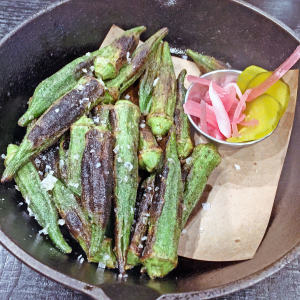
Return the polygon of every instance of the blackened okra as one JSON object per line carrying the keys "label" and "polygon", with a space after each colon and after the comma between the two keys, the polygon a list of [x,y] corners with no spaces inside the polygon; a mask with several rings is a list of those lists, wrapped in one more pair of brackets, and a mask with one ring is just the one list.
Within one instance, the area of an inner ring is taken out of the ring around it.
{"label": "blackened okra", "polygon": [[46,149],[59,139],[62,134],[68,130],[71,125],[75,122],[83,115],[87,113],[95,106],[103,100],[104,92],[104,88],[99,81],[86,75],[85,77],[81,78],[75,88],[61,98],[55,101],[43,115],[38,120],[31,129],[25,136],[16,154],[6,168],[2,176],[1,181],[3,183],[9,180],[14,176],[15,172],[31,158],[37,155]]}
{"label": "blackened okra", "polygon": [[133,54],[130,63],[126,63],[121,69],[117,77],[107,82],[106,85],[108,89],[105,94],[106,98],[105,103],[113,103],[117,101],[122,93],[138,79],[146,68],[146,64],[149,59],[156,49],[161,40],[166,36],[168,32],[168,28],[162,28],[145,42],[136,49]]}
{"label": "blackened okra", "polygon": [[128,269],[133,267],[141,263],[140,260],[144,247],[146,237],[147,239],[148,222],[150,214],[149,213],[152,202],[153,196],[155,192],[155,185],[154,187],[155,179],[155,174],[153,174],[145,180],[138,189],[137,196],[135,211],[135,216],[134,218],[135,222],[132,227],[132,231],[133,230],[127,258],[127,263],[126,268]]}
{"label": "blackened okra", "polygon": [[96,76],[101,78],[104,80],[111,79],[115,78],[118,74],[120,69],[129,58],[138,45],[140,36],[147,28],[144,26],[140,26],[124,32],[121,36],[116,39],[108,46],[106,46],[101,55],[96,58],[94,63],[95,71]]}
{"label": "blackened okra", "polygon": [[186,160],[186,166],[183,167],[187,169],[189,175],[185,176],[183,199],[182,224],[182,228],[186,223],[190,214],[200,198],[206,185],[208,177],[211,173],[219,164],[221,160],[220,154],[218,152],[217,147],[212,144],[198,144],[194,149],[191,157]]}
{"label": "blackened okra", "polygon": [[154,135],[160,137],[168,133],[169,130],[173,124],[174,119],[173,118],[175,108],[176,98],[176,78],[172,61],[168,43],[164,41],[163,45],[161,63],[157,77],[157,81],[152,94],[152,103],[150,112],[147,117],[147,123],[151,129]]}
{"label": "blackened okra", "polygon": [[139,127],[140,111],[138,107],[129,101],[123,100],[117,102],[113,109],[112,108],[110,117],[114,135],[116,139],[116,146],[114,149],[114,189],[115,225],[115,250],[117,257],[119,272],[124,275],[127,256],[131,227],[134,217],[134,210],[138,185],[138,157],[137,157],[139,137]]}
{"label": "blackened okra", "polygon": [[142,114],[146,116],[149,114],[151,108],[152,102],[152,95],[153,89],[156,84],[156,82],[158,79],[158,73],[160,66],[162,53],[163,43],[160,43],[157,48],[157,49],[151,58],[148,62],[144,73],[143,74],[140,79],[139,86],[139,106]]}
{"label": "blackened okra", "polygon": [[90,245],[91,235],[89,224],[87,218],[72,192],[59,180],[57,180],[52,191],[53,195],[53,200],[61,217],[65,222],[66,225],[73,237],[77,240],[84,251],[88,254],[89,249]]}
{"label": "blackened okra", "polygon": [[188,119],[188,116],[184,113],[183,106],[186,94],[186,90],[184,86],[184,79],[186,75],[187,71],[183,69],[178,76],[177,81],[177,95],[175,111],[174,116],[174,120],[176,128],[176,139],[178,155],[180,159],[184,159],[190,154],[194,147],[193,143],[191,139],[191,132],[190,123]]}
{"label": "blackened okra", "polygon": [[[29,162],[21,168],[18,171],[15,175],[15,181],[28,206],[28,210],[30,215],[35,217],[36,221],[44,228],[43,232],[47,233],[55,245],[62,251],[69,254],[72,250],[63,238],[58,225],[58,215],[50,195],[44,187],[37,171],[32,163]],[[18,146],[10,144],[7,149],[7,156],[5,160],[5,166],[9,163],[18,150]]]}
{"label": "blackened okra", "polygon": [[59,143],[59,179],[61,180],[65,183],[67,180],[67,162],[68,152],[70,137],[66,133],[60,138]]}
{"label": "blackened okra", "polygon": [[90,220],[91,232],[91,243],[88,258],[89,261],[95,261],[100,249],[101,244],[103,241],[106,228],[110,215],[111,211],[113,192],[113,184],[114,180],[113,175],[113,151],[115,142],[115,138],[111,132],[102,130],[96,127],[85,134],[86,144],[82,158],[81,165],[81,176],[82,196],[81,201],[84,208],[87,212]]}
{"label": "blackened okra", "polygon": [[177,152],[175,128],[173,125],[169,131],[168,140],[166,146],[164,162],[162,169],[156,174],[155,183],[155,191],[150,211],[149,226],[146,245],[141,262],[146,267],[148,275],[152,278],[159,277],[163,277],[176,267],[178,262],[177,251],[181,228],[181,221],[179,213],[179,208],[182,198],[182,192],[183,188],[181,178],[181,170],[180,163]]}
{"label": "blackened okra", "polygon": [[94,122],[86,116],[82,116],[79,120],[72,124],[70,130],[70,142],[68,151],[67,166],[67,179],[66,184],[68,187],[76,196],[81,197],[81,163],[82,157],[85,147],[85,135],[88,131],[94,127]]}
{"label": "blackened okra", "polygon": [[88,69],[92,66],[97,55],[101,54],[104,50],[104,48],[91,53],[88,53],[85,55],[76,59],[65,66],[57,72],[40,83],[35,90],[33,95],[30,101],[30,105],[28,109],[23,116],[19,119],[18,124],[21,126],[25,126],[33,119],[38,117],[46,111],[52,104],[54,102],[72,89],[74,88],[80,78],[86,74],[82,71]]}
{"label": "blackened okra", "polygon": [[204,74],[212,71],[224,69],[228,69],[230,67],[228,66],[222,62],[210,56],[200,54],[189,49],[186,50],[187,55],[191,57],[194,61],[202,74]]}
{"label": "blackened okra", "polygon": [[141,116],[140,121],[140,125],[139,153],[138,157],[139,163],[139,167],[151,173],[156,170],[159,166],[161,162],[162,158],[162,150],[158,145],[155,138],[147,124],[146,125],[145,120],[143,116]]}

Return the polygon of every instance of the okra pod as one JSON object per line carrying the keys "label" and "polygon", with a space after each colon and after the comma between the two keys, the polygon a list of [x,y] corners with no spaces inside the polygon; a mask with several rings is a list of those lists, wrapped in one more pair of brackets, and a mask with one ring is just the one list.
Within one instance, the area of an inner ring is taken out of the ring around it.
{"label": "okra pod", "polygon": [[140,264],[140,258],[141,258],[145,242],[146,242],[148,226],[148,222],[150,214],[149,213],[152,202],[153,196],[155,192],[155,185],[154,187],[155,179],[155,174],[153,174],[143,182],[138,190],[135,211],[135,216],[134,218],[135,222],[132,227],[132,235],[130,244],[128,252],[127,263],[126,269],[128,269]]}
{"label": "okra pod", "polygon": [[189,49],[186,50],[187,55],[191,57],[192,58],[202,74],[204,74],[212,71],[224,69],[227,69],[231,68],[222,62],[210,56],[200,54]]}
{"label": "okra pod", "polygon": [[85,55],[74,60],[65,66],[57,72],[40,83],[35,90],[33,95],[30,101],[30,105],[28,109],[22,117],[18,121],[19,126],[25,126],[32,120],[38,117],[46,111],[52,104],[54,102],[72,89],[74,88],[80,78],[88,73],[90,75],[92,75],[93,66],[96,56],[101,54],[104,50],[103,48],[96,51]]}
{"label": "okra pod", "polygon": [[188,173],[185,180],[184,185],[183,200],[182,223],[182,228],[186,223],[190,214],[200,198],[206,185],[208,177],[211,173],[219,164],[221,160],[220,154],[218,152],[217,147],[212,144],[198,144],[194,149],[191,157],[186,160],[186,162]]}
{"label": "okra pod", "polygon": [[57,180],[54,185],[52,192],[53,196],[53,200],[59,213],[61,217],[65,222],[66,225],[73,237],[77,240],[84,251],[88,254],[89,250],[91,237],[91,233],[88,220],[87,218],[72,192],[59,180]]}
{"label": "okra pod", "polygon": [[94,122],[90,119],[83,115],[79,120],[72,124],[70,130],[70,141],[68,153],[67,164],[67,178],[66,185],[76,196],[81,197],[81,163],[82,157],[85,147],[85,135],[88,131],[94,127]]}
{"label": "okra pod", "polygon": [[156,170],[159,166],[161,162],[162,156],[162,150],[158,145],[155,138],[150,129],[146,123],[144,117],[140,117],[140,127],[139,152],[138,159],[140,168],[144,169],[151,173]]}
{"label": "okra pod", "polygon": [[102,104],[104,105],[100,105],[96,106],[92,112],[93,119],[94,123],[103,129],[111,132],[112,128],[109,120],[109,116],[110,112],[113,107],[113,105],[108,105]]}
{"label": "okra pod", "polygon": [[6,168],[2,176],[1,182],[3,183],[9,180],[14,176],[15,172],[31,158],[37,155],[46,149],[59,139],[62,134],[68,130],[71,125],[75,122],[83,115],[87,113],[96,105],[103,100],[104,92],[104,87],[94,78],[87,76],[80,79],[77,86],[71,91],[53,103],[49,108],[38,120],[31,129],[25,136],[16,154]]}
{"label": "okra pod", "polygon": [[138,79],[146,68],[146,64],[149,59],[156,49],[158,45],[168,32],[168,28],[163,28],[149,38],[146,42],[138,47],[134,52],[131,59],[131,63],[127,63],[121,68],[117,77],[107,82],[106,85],[108,89],[105,94],[106,94],[106,98],[105,103],[113,103],[117,101],[122,92],[123,92]]}
{"label": "okra pod", "polygon": [[166,148],[164,162],[162,169],[156,174],[155,183],[155,191],[150,211],[149,226],[146,245],[141,261],[146,268],[148,273],[151,278],[159,277],[163,277],[176,267],[178,259],[177,256],[177,250],[181,227],[181,221],[179,213],[179,207],[182,197],[182,192],[181,171],[180,162],[177,153],[175,128],[173,125],[169,132]]}
{"label": "okra pod", "polygon": [[[72,250],[63,238],[58,225],[58,214],[49,194],[41,181],[38,173],[34,166],[30,161],[21,168],[18,171],[15,175],[15,181],[28,206],[29,215],[34,216],[36,220],[43,229],[43,233],[48,233],[54,244],[62,251],[69,254]],[[9,164],[18,150],[18,146],[10,144],[7,150],[7,156],[5,160],[5,165]]]}
{"label": "okra pod", "polygon": [[105,238],[102,243],[100,247],[100,249],[97,255],[98,256],[94,258],[94,262],[97,262],[100,268],[103,268],[107,267],[112,269],[116,268],[117,264],[116,258],[112,248],[112,239],[108,238]]}
{"label": "okra pod", "polygon": [[139,127],[140,111],[138,107],[129,101],[123,100],[117,102],[112,111],[110,117],[114,135],[116,139],[116,146],[114,149],[114,189],[115,225],[115,249],[120,273],[124,275],[128,249],[131,227],[134,217],[134,210],[138,185],[138,159],[137,155],[139,138]]}
{"label": "okra pod", "polygon": [[32,162],[35,166],[39,173],[41,178],[45,177],[46,173],[50,173],[54,176],[58,178],[59,174],[59,144],[55,143],[37,156]]}
{"label": "okra pod", "polygon": [[187,71],[183,69],[178,76],[177,81],[177,95],[175,111],[174,116],[174,120],[176,128],[176,139],[178,155],[180,159],[184,159],[190,154],[194,147],[193,143],[191,139],[191,132],[190,123],[188,119],[188,116],[184,113],[183,106],[186,94],[186,90],[184,86],[184,79],[186,75]]}
{"label": "okra pod", "polygon": [[115,142],[115,138],[111,132],[102,130],[96,127],[86,133],[85,137],[86,141],[86,145],[83,154],[81,164],[81,176],[82,196],[81,201],[84,208],[87,212],[90,220],[91,232],[91,244],[88,257],[89,261],[93,261],[97,255],[104,238],[104,235],[111,211],[113,192],[113,151]]}
{"label": "okra pod", "polygon": [[96,58],[94,63],[95,71],[96,76],[101,78],[103,80],[111,79],[115,78],[118,74],[120,69],[127,61],[134,51],[138,45],[140,36],[147,28],[144,26],[140,26],[126,31],[120,36],[112,42],[109,46],[105,47],[104,51]]}
{"label": "okra pod", "polygon": [[162,52],[161,65],[157,76],[157,82],[153,90],[152,97],[152,104],[150,112],[147,117],[147,123],[151,129],[154,135],[158,136],[162,136],[168,133],[169,130],[173,124],[173,117],[175,108],[176,98],[176,78],[172,61],[168,43],[164,41]]}
{"label": "okra pod", "polygon": [[59,178],[65,183],[67,180],[67,163],[68,151],[70,139],[69,135],[66,135],[66,133],[60,138],[59,143]]}
{"label": "okra pod", "polygon": [[146,116],[149,114],[151,108],[152,102],[152,95],[153,89],[156,84],[158,76],[158,72],[160,67],[162,53],[163,43],[160,43],[157,48],[157,49],[154,54],[148,62],[145,71],[141,77],[140,79],[139,86],[139,106],[142,114]]}

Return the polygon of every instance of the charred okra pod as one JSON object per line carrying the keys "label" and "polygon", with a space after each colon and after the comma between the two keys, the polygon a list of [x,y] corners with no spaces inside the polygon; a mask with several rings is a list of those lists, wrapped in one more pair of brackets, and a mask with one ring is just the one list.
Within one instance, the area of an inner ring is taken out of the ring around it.
{"label": "charred okra pod", "polygon": [[139,156],[138,154],[139,165],[142,169],[146,170],[151,173],[156,170],[159,166],[161,162],[162,156],[162,150],[158,145],[155,138],[147,124],[145,123],[145,119],[141,116],[140,123],[140,128],[139,151]]}
{"label": "charred okra pod", "polygon": [[230,67],[228,66],[222,62],[210,56],[200,54],[189,49],[186,50],[187,55],[191,57],[194,61],[202,74],[204,74],[212,71],[224,69],[228,69]]}
{"label": "charred okra pod", "polygon": [[38,171],[39,174],[41,178],[45,177],[46,173],[50,173],[54,176],[58,178],[59,174],[59,144],[55,143],[43,152],[41,153],[32,161]]}
{"label": "charred okra pod", "polygon": [[173,65],[170,52],[168,43],[164,41],[162,52],[161,65],[157,77],[157,82],[153,90],[152,97],[152,104],[150,112],[147,117],[147,123],[150,127],[154,135],[158,136],[162,136],[167,134],[173,123],[173,117],[175,108],[176,98],[176,79]]}
{"label": "charred okra pod", "polygon": [[[58,225],[58,214],[47,190],[52,187],[48,186],[54,184],[50,180],[47,187],[46,182],[42,182],[37,171],[32,163],[29,162],[21,168],[18,171],[15,175],[15,181],[27,204],[30,216],[34,216],[36,220],[43,228],[43,232],[49,234],[49,236],[55,245],[62,251],[69,254],[72,250],[63,238]],[[5,166],[9,163],[18,150],[18,146],[10,144],[7,150],[7,156],[5,160]]]}
{"label": "charred okra pod", "polygon": [[150,214],[149,213],[152,202],[153,196],[155,192],[155,185],[154,187],[155,179],[155,174],[153,174],[145,180],[140,187],[138,191],[137,196],[135,211],[135,222],[132,227],[133,233],[132,232],[131,242],[129,247],[127,260],[127,264],[126,268],[131,268],[139,264],[147,237],[148,223],[149,218]]}
{"label": "charred okra pod", "polygon": [[90,220],[91,228],[91,245],[89,250],[88,261],[94,261],[99,251],[101,244],[103,241],[106,228],[111,211],[111,206],[113,194],[113,152],[115,141],[115,139],[111,132],[102,130],[97,128],[88,131],[85,136],[86,144],[81,163],[81,174],[82,196],[81,201],[84,208],[87,212]]}
{"label": "charred okra pod", "polygon": [[146,116],[149,114],[151,108],[152,102],[152,94],[154,86],[155,86],[158,79],[158,73],[160,66],[162,53],[163,43],[160,43],[157,48],[157,49],[152,57],[148,62],[145,71],[141,77],[140,79],[139,86],[139,106],[142,114]]}
{"label": "charred okra pod", "polygon": [[24,115],[19,119],[18,124],[21,126],[25,126],[32,120],[38,117],[46,111],[52,104],[55,101],[74,88],[78,81],[82,76],[86,75],[85,71],[92,75],[91,67],[94,68],[93,66],[96,56],[102,53],[104,49],[100,49],[92,53],[88,53],[81,57],[76,59],[51,76],[40,83],[35,90],[33,95],[30,101],[30,105],[28,109]]}
{"label": "charred okra pod", "polygon": [[90,245],[91,235],[89,224],[87,217],[82,210],[75,197],[71,191],[59,180],[57,180],[52,191],[53,195],[53,200],[61,217],[65,222],[66,225],[73,237],[77,240],[84,251],[88,254],[89,249]]}
{"label": "charred okra pod", "polygon": [[110,111],[113,107],[113,105],[107,105],[103,104],[105,105],[99,105],[95,107],[92,113],[93,117],[93,120],[96,125],[98,125],[98,128],[101,127],[101,129],[110,131],[110,133],[112,129],[111,126],[109,119],[109,115]]}
{"label": "charred okra pod", "polygon": [[168,28],[163,28],[152,36],[143,44],[138,47],[134,52],[131,59],[131,62],[126,64],[121,68],[118,76],[112,80],[108,81],[106,85],[108,89],[105,94],[106,98],[105,103],[113,103],[118,100],[120,95],[141,76],[142,72],[145,70],[147,61],[156,49],[161,40],[165,37],[168,32]]}
{"label": "charred okra pod", "polygon": [[179,207],[182,197],[182,192],[181,171],[180,162],[177,153],[175,127],[172,126],[169,133],[165,154],[164,163],[161,171],[156,174],[155,183],[155,191],[150,212],[149,226],[146,245],[141,261],[146,268],[148,273],[151,278],[159,277],[163,277],[176,267],[178,259],[177,254],[178,243],[181,229],[181,220],[179,214]]}
{"label": "charred okra pod", "polygon": [[118,74],[120,69],[129,58],[138,45],[140,36],[147,28],[144,26],[140,26],[124,32],[121,36],[116,39],[108,46],[104,49],[100,56],[97,57],[94,64],[96,76],[101,78],[104,80],[111,79],[115,78]]}
{"label": "charred okra pod", "polygon": [[187,170],[189,170],[184,183],[183,203],[182,220],[182,228],[186,223],[189,216],[195,206],[199,200],[202,194],[207,182],[207,180],[212,171],[218,166],[221,160],[220,154],[218,152],[217,147],[212,144],[200,144],[195,147],[193,151],[192,156],[186,160]]}
{"label": "charred okra pod", "polygon": [[194,147],[191,138],[190,133],[191,135],[190,123],[188,119],[188,116],[184,113],[183,106],[186,94],[186,90],[184,86],[184,79],[186,75],[187,71],[183,69],[178,76],[177,83],[177,95],[175,111],[174,116],[174,120],[176,127],[176,138],[178,155],[180,159],[184,159],[190,154]]}
{"label": "charred okra pod", "polygon": [[70,141],[68,153],[67,164],[67,179],[66,184],[68,187],[76,196],[81,197],[81,163],[82,157],[85,147],[85,135],[88,131],[94,127],[94,122],[90,119],[83,115],[78,121],[71,125],[70,132]]}
{"label": "charred okra pod", "polygon": [[46,149],[59,139],[62,134],[67,131],[72,124],[78,120],[81,116],[85,114],[101,101],[103,100],[104,92],[104,87],[94,78],[87,76],[80,79],[77,86],[71,91],[53,103],[49,108],[38,120],[31,129],[25,136],[16,154],[8,165],[3,174],[1,181],[3,183],[11,179],[19,168],[23,165],[32,157],[38,154]]}
{"label": "charred okra pod", "polygon": [[131,227],[134,217],[134,210],[138,185],[138,159],[137,155],[139,136],[139,127],[140,111],[138,107],[129,101],[124,100],[122,101],[118,101],[111,112],[111,122],[114,135],[116,139],[116,146],[114,150],[115,155],[114,160],[114,196],[115,218],[116,222],[115,227],[115,249],[120,273],[124,275],[128,249]]}

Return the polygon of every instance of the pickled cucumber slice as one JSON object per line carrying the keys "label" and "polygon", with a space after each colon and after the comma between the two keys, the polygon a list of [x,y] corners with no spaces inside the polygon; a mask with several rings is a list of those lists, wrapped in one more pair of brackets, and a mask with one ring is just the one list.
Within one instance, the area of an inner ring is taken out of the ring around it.
{"label": "pickled cucumber slice", "polygon": [[242,134],[238,137],[232,137],[226,140],[228,142],[235,142],[233,143],[245,142],[255,140],[262,138],[272,132],[276,127],[280,119],[280,116],[282,111],[282,107],[281,103],[271,96],[266,94],[264,94],[259,97],[248,103],[243,113],[246,114],[245,121],[249,121],[253,119],[257,119],[260,123],[258,125],[245,127],[246,126],[239,126],[239,133]]}

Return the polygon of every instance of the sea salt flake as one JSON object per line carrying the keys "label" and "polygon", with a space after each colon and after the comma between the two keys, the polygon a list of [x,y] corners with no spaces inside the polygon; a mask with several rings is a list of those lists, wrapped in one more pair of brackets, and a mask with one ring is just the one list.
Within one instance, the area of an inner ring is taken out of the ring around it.
{"label": "sea salt flake", "polygon": [[52,190],[55,184],[58,179],[53,176],[50,174],[48,174],[46,178],[43,179],[41,183],[42,187],[43,188],[49,191],[50,190]]}
{"label": "sea salt flake", "polygon": [[95,150],[93,149],[89,152],[91,153],[95,153]]}
{"label": "sea salt flake", "polygon": [[139,244],[138,248],[141,248],[139,249],[143,248],[143,245],[142,244]]}
{"label": "sea salt flake", "polygon": [[92,72],[96,69],[95,68],[94,66],[91,66],[90,69]]}
{"label": "sea salt flake", "polygon": [[159,187],[155,187],[155,191],[158,191],[159,189]]}
{"label": "sea salt flake", "polygon": [[185,229],[183,229],[182,232],[184,234],[188,231]]}
{"label": "sea salt flake", "polygon": [[20,204],[19,202],[17,206],[19,207],[23,205],[23,202],[20,202]]}
{"label": "sea salt flake", "polygon": [[103,269],[105,269],[106,265],[105,263],[100,261],[98,264],[98,268]]}
{"label": "sea salt flake", "polygon": [[168,160],[171,164],[175,164],[174,160],[172,158],[168,158]]}
{"label": "sea salt flake", "polygon": [[77,188],[78,188],[79,184],[77,183],[69,183],[69,185],[74,187]]}
{"label": "sea salt flake", "polygon": [[141,129],[142,128],[145,128],[146,124],[140,124]]}
{"label": "sea salt flake", "polygon": [[100,122],[99,117],[94,117],[93,120],[96,124],[99,124],[99,120]]}
{"label": "sea salt flake", "polygon": [[81,259],[82,255],[79,255],[77,259],[79,261]]}
{"label": "sea salt flake", "polygon": [[30,217],[33,217],[34,215],[32,210],[30,209],[32,208],[27,207],[28,212]]}
{"label": "sea salt flake", "polygon": [[84,258],[82,257],[79,261],[80,265],[81,264],[84,262]]}
{"label": "sea salt flake", "polygon": [[1,158],[4,159],[6,158],[6,155],[5,154],[1,154]]}
{"label": "sea salt flake", "polygon": [[190,157],[186,159],[186,163],[190,165],[192,163],[193,159],[194,158]]}
{"label": "sea salt flake", "polygon": [[85,74],[86,73],[88,72],[86,68],[82,68],[82,70]]}
{"label": "sea salt flake", "polygon": [[84,88],[84,86],[83,85],[79,85],[78,88],[78,90],[82,91]]}
{"label": "sea salt flake", "polygon": [[187,60],[188,58],[188,56],[186,55],[182,55],[182,59]]}
{"label": "sea salt flake", "polygon": [[161,136],[157,136],[157,138],[156,139],[160,141],[161,139],[162,141],[162,137]]}
{"label": "sea salt flake", "polygon": [[59,109],[55,109],[55,112],[58,113],[59,111]]}
{"label": "sea salt flake", "polygon": [[42,176],[43,176],[43,172],[42,171],[38,171],[38,174]]}
{"label": "sea salt flake", "polygon": [[41,234],[48,235],[48,227],[46,227],[44,228],[38,232],[41,236]]}
{"label": "sea salt flake", "polygon": [[129,162],[125,162],[124,165],[128,170],[129,171],[131,171],[133,169],[133,165]]}
{"label": "sea salt flake", "polygon": [[153,87],[155,87],[159,79],[159,77],[157,78],[153,81]]}
{"label": "sea salt flake", "polygon": [[114,153],[118,153],[119,151],[119,145],[117,145],[113,150]]}
{"label": "sea salt flake", "polygon": [[122,158],[121,157],[117,157],[117,161],[119,162],[123,162]]}
{"label": "sea salt flake", "polygon": [[209,203],[202,203],[202,206],[203,210],[209,210],[211,208],[211,204]]}
{"label": "sea salt flake", "polygon": [[15,184],[15,189],[18,191],[20,191],[18,186],[16,185]]}
{"label": "sea salt flake", "polygon": [[124,100],[125,98],[126,100],[130,99],[130,95],[126,94],[128,95],[124,96]]}
{"label": "sea salt flake", "polygon": [[239,165],[235,164],[234,165],[236,170],[240,170],[241,168]]}
{"label": "sea salt flake", "polygon": [[147,236],[145,236],[141,238],[141,241],[143,241],[147,240]]}
{"label": "sea salt flake", "polygon": [[131,53],[127,52],[126,58],[129,63],[131,62],[130,54]]}
{"label": "sea salt flake", "polygon": [[96,168],[98,168],[102,165],[100,164],[102,163],[98,162],[95,167]]}
{"label": "sea salt flake", "polygon": [[76,160],[78,160],[80,158],[79,154],[77,154],[72,157]]}
{"label": "sea salt flake", "polygon": [[65,220],[63,219],[59,219],[58,221],[58,225],[63,226],[65,224]]}
{"label": "sea salt flake", "polygon": [[86,56],[91,56],[91,54],[92,53],[88,52],[87,51]]}

